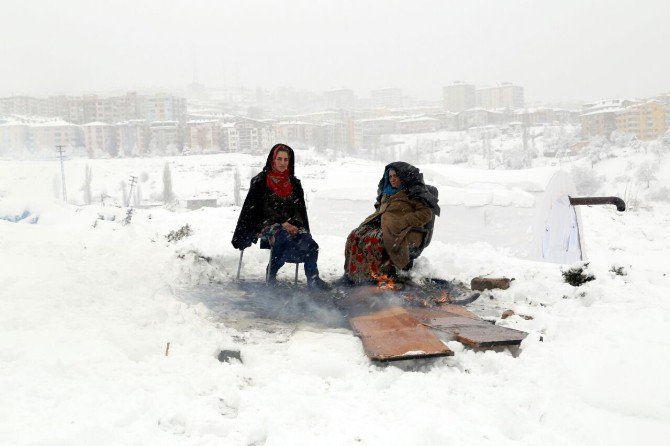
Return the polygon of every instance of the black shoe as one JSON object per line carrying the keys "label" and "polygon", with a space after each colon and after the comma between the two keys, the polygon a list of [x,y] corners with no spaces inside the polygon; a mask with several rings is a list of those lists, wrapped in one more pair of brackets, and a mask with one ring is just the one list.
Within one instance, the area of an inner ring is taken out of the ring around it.
{"label": "black shoe", "polygon": [[318,276],[316,276],[312,278],[308,278],[307,286],[311,289],[316,289],[326,291],[328,291],[332,289],[331,285],[324,281]]}
{"label": "black shoe", "polygon": [[269,264],[266,268],[266,284],[270,286],[276,286],[277,284],[277,275],[278,269],[272,268]]}

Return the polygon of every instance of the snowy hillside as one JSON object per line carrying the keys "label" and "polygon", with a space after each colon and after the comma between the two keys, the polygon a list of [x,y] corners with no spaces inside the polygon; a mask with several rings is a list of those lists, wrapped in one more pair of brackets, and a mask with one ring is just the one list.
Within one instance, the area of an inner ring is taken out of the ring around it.
{"label": "snowy hillside", "polygon": [[[670,250],[670,161],[657,153],[615,147],[607,158],[562,159],[560,166],[572,172],[583,194],[622,196],[632,209],[620,214],[611,206],[582,208],[587,256],[596,279],[577,288],[566,284],[560,274],[566,265],[528,261],[484,241],[462,242],[440,233],[416,263],[413,276],[465,280],[481,275],[514,277],[513,286],[474,303],[470,309],[497,323],[530,333],[517,351],[476,351],[449,341],[454,357],[385,365],[370,363],[358,339],[332,314],[312,302],[310,319],[241,320],[223,304],[239,300],[231,283],[236,274],[239,256],[229,243],[240,208],[235,206],[234,171],[241,177],[243,199],[250,177],[259,170],[265,158],[239,154],[102,160],[72,159],[65,164],[69,205],[53,197],[60,191],[60,168],[56,161],[0,161],[0,444],[51,444],[412,445],[453,444],[596,445],[665,444],[670,433],[670,347],[666,330],[670,323],[670,270],[666,259]],[[329,161],[310,151],[298,151],[297,173],[305,189],[315,239],[321,247],[319,265],[325,280],[341,276],[346,225],[336,230],[330,225],[344,214],[352,229],[370,212],[383,163],[349,158]],[[453,167],[424,161],[426,180],[445,188],[467,188],[467,174],[459,181]],[[243,277],[262,278],[268,254],[254,246],[244,254]],[[135,210],[130,224],[124,224],[130,176],[137,176],[142,207]],[[164,163],[170,166],[174,193],[181,205],[162,207]],[[181,204],[191,197],[218,199],[219,207],[187,211]],[[171,243],[165,235],[188,224],[193,235]],[[220,350],[240,350],[242,361],[219,362]],[[324,200],[356,197],[356,206],[323,206]],[[85,165],[91,166],[91,204],[86,205]],[[520,186],[508,199],[523,202],[525,192]],[[294,272],[289,265],[279,275],[288,281]],[[517,315],[501,320],[503,310],[512,309]],[[481,167],[481,158],[458,168]]]}

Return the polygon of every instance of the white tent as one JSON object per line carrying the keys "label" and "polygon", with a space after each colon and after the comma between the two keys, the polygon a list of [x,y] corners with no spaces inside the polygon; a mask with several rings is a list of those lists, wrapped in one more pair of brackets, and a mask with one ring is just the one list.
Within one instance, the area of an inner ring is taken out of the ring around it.
{"label": "white tent", "polygon": [[[567,172],[553,168],[499,171],[470,169],[449,165],[420,165],[426,183],[438,186],[442,215],[436,219],[433,240],[449,243],[468,243],[485,242],[494,246],[507,248],[516,256],[533,260],[561,263],[571,263],[585,258],[582,227],[579,209],[570,205],[568,197],[576,192],[570,176]],[[378,165],[343,165],[341,170],[329,172],[325,182],[309,199],[310,214],[330,216],[311,223],[313,233],[344,236],[372,212],[377,186],[381,173]]]}

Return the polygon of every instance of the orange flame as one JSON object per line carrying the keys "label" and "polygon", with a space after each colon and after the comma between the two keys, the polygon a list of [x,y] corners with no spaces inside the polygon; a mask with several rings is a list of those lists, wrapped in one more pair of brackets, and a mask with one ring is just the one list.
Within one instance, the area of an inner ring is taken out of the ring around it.
{"label": "orange flame", "polygon": [[394,290],[398,288],[395,283],[395,279],[385,274],[378,275],[372,272],[371,271],[371,275],[377,282],[378,286],[382,289],[389,289]]}
{"label": "orange flame", "polygon": [[451,296],[445,291],[443,291],[441,295],[434,300],[436,304],[442,304],[449,303],[451,300]]}

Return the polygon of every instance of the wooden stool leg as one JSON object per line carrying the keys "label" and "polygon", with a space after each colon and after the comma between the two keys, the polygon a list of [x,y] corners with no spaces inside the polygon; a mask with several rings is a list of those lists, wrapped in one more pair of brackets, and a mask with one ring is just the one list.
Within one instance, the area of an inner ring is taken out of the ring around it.
{"label": "wooden stool leg", "polygon": [[295,266],[295,277],[294,284],[297,285],[298,281],[298,271],[299,263],[296,263]]}

